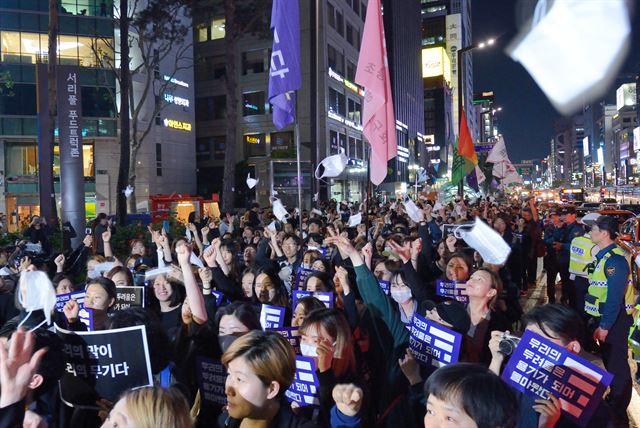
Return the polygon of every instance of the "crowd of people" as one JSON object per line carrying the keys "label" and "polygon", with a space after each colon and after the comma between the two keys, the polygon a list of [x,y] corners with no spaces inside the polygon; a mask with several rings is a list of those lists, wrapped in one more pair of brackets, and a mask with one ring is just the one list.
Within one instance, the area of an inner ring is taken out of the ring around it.
{"label": "crowd of people", "polygon": [[[536,399],[514,388],[500,377],[511,354],[503,349],[505,340],[528,330],[576,355],[586,350],[599,355],[613,378],[606,399],[598,402],[587,426],[629,427],[627,412],[632,385],[627,342],[634,303],[629,264],[615,240],[619,227],[614,217],[596,216],[578,219],[575,207],[536,206],[535,201],[456,200],[446,203],[424,196],[412,203],[411,216],[406,201],[366,203],[323,202],[311,211],[290,210],[288,221],[278,221],[270,208],[255,204],[247,211],[223,213],[219,219],[193,217],[183,236],[161,224],[150,225],[145,235],[129,237],[127,254],[113,254],[113,226],[104,214],[98,217],[79,247],[55,255],[35,219],[25,234],[25,241],[11,250],[0,273],[0,427],[377,427],[575,427],[558,395]],[[61,379],[70,369],[57,327],[74,333],[88,330],[79,313],[84,308],[92,311],[92,332],[144,325],[154,384],[123,390],[116,401],[94,396],[90,405],[71,405],[60,398]],[[463,337],[457,362],[436,367],[423,365],[410,348],[411,330],[417,315]],[[456,231],[479,219],[489,225],[511,250],[504,264],[493,264],[483,260],[482,250],[469,247]],[[228,373],[224,382],[225,405],[207,400],[199,382],[198,358],[220,361]],[[313,359],[318,386],[312,406],[292,399],[287,391],[295,380],[299,355]],[[284,308],[284,327],[292,327],[300,345],[265,327],[260,315],[265,306]],[[522,297],[537,285],[540,260],[546,273],[547,300],[523,314]],[[142,307],[116,308],[117,288],[143,286],[147,291]],[[438,293],[437,284],[442,281],[463,285],[464,303]],[[83,305],[72,298],[55,311],[56,297],[84,290]],[[312,292],[294,301],[296,290]],[[361,212],[360,224],[349,220]]]}

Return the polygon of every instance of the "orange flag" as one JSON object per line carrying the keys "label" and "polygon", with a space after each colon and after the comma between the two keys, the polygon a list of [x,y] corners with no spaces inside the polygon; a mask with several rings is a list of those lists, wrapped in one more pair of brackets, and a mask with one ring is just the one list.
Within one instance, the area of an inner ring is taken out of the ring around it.
{"label": "orange flag", "polygon": [[458,147],[458,154],[463,157],[467,160],[472,162],[474,165],[478,165],[478,160],[474,145],[472,140],[468,126],[464,109],[462,109],[461,114],[460,129]]}

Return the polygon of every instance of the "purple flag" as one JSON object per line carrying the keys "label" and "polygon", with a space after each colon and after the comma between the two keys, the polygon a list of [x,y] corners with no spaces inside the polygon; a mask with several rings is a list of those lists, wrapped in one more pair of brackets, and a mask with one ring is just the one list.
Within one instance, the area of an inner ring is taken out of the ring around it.
{"label": "purple flag", "polygon": [[467,180],[467,184],[477,192],[479,192],[479,187],[475,169],[474,169],[466,176]]}
{"label": "purple flag", "polygon": [[491,183],[491,187],[495,189],[497,189],[499,187],[499,183],[497,182],[495,178],[493,178]]}
{"label": "purple flag", "polygon": [[273,123],[280,130],[295,121],[295,90],[301,89],[300,50],[299,2],[295,0],[273,0],[271,22],[270,27],[274,34],[270,66],[269,81],[269,100],[273,107]]}

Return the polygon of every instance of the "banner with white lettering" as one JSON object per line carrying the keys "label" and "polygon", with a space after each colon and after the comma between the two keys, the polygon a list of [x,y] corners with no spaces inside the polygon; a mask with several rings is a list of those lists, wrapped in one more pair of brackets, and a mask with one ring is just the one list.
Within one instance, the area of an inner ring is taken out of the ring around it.
{"label": "banner with white lettering", "polygon": [[390,291],[390,282],[388,281],[383,280],[379,280],[378,283],[380,287],[384,292],[387,295],[389,295]]}
{"label": "banner with white lettering", "polygon": [[427,319],[415,314],[412,321],[410,339],[409,343],[411,352],[416,360],[429,367],[439,367],[456,362],[458,361],[462,340],[462,335],[456,332]]}
{"label": "banner with white lettering", "polygon": [[294,288],[298,290],[302,290],[305,283],[308,277],[315,272],[314,270],[310,269],[303,268],[299,268],[296,273],[295,278],[295,284]]}
{"label": "banner with white lettering", "polygon": [[76,292],[58,295],[56,297],[56,306],[55,308],[57,312],[63,312],[64,305],[70,300],[76,300],[80,308],[83,308],[84,301],[85,295],[85,291],[78,291]]}
{"label": "banner with white lettering", "polygon": [[130,307],[144,307],[145,297],[145,287],[141,286],[125,286],[121,287],[116,287],[116,294],[117,292],[116,302],[113,309],[116,310],[121,310],[126,309]]}
{"label": "banner with white lettering", "polygon": [[79,310],[78,316],[78,320],[83,323],[87,327],[87,331],[94,331],[93,309],[84,308],[84,307]]}
{"label": "banner with white lettering", "polygon": [[465,304],[469,302],[467,291],[466,283],[462,282],[452,281],[446,281],[438,279],[436,282],[436,293],[438,296],[447,297],[454,299],[460,302]]}
{"label": "banner with white lettering", "polygon": [[152,385],[153,381],[145,326],[139,326],[93,332],[74,332],[63,329],[56,325],[56,331],[63,341],[66,364],[65,372],[60,381],[60,393],[62,401],[71,406],[84,406],[95,407],[98,399],[103,398],[115,403],[121,393],[131,388]]}
{"label": "banner with white lettering", "polygon": [[310,357],[296,356],[296,371],[294,381],[285,394],[289,402],[295,402],[302,406],[319,405],[318,392],[320,384],[316,372],[316,367],[314,359]]}
{"label": "banner with white lettering", "polygon": [[518,390],[536,399],[548,399],[550,393],[560,400],[563,414],[579,425],[586,426],[601,400],[605,391],[613,379],[613,375],[562,347],[530,331],[526,330],[503,372],[502,377],[504,381]]}
{"label": "banner with white lettering", "polygon": [[334,294],[331,292],[323,292],[319,291],[315,292],[299,290],[294,290],[292,293],[292,312],[294,311],[298,301],[299,300],[305,297],[312,296],[316,298],[322,302],[328,308],[334,308]]}
{"label": "banner with white lettering", "polygon": [[220,361],[204,357],[199,357],[196,359],[197,369],[197,379],[199,388],[201,393],[202,399],[210,403],[222,406],[226,405],[225,380],[226,382],[227,372],[224,366]]}
{"label": "banner with white lettering", "polygon": [[284,337],[293,347],[296,353],[296,354],[300,354],[300,344],[299,327],[283,327],[281,328],[267,329],[270,331],[276,332]]}
{"label": "banner with white lettering", "polygon": [[284,324],[285,308],[277,306],[262,304],[262,307],[260,317],[260,322],[263,330],[272,329],[276,329],[281,328]]}

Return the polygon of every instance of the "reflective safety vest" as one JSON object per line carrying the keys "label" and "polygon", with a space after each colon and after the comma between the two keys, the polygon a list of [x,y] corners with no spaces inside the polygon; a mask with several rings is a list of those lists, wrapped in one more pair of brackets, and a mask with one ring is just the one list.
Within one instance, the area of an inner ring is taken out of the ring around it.
{"label": "reflective safety vest", "polygon": [[578,276],[586,278],[588,277],[587,269],[587,265],[595,260],[596,251],[594,251],[595,245],[588,236],[578,236],[571,241],[570,248],[570,253],[569,272]]}
{"label": "reflective safety vest", "polygon": [[[634,322],[630,329],[628,341],[629,346],[633,353],[634,360],[639,361],[640,359],[640,316],[636,315]],[[640,305],[636,305],[635,310],[640,312]]]}
{"label": "reflective safety vest", "polygon": [[[620,247],[616,246],[615,248],[609,251],[596,263],[594,271],[588,275],[589,283],[588,292],[585,298],[585,312],[594,317],[600,317],[607,299],[608,282],[604,267],[607,261],[614,253],[625,257],[624,253]],[[634,296],[634,291],[631,280],[630,273],[627,278],[627,283],[624,300],[625,308],[628,314],[632,313],[635,301]]]}

